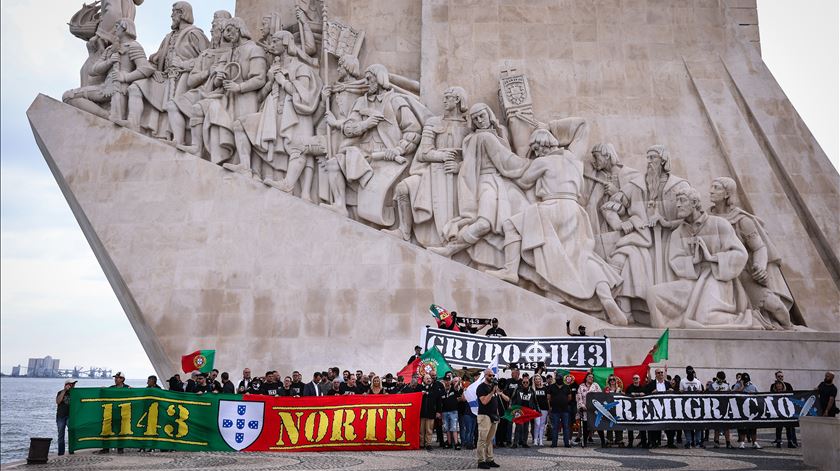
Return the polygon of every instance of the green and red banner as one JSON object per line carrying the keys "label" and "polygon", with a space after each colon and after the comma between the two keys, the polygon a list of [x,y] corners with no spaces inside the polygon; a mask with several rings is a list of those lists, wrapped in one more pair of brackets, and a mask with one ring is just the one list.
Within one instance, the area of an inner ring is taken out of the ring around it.
{"label": "green and red banner", "polygon": [[72,395],[69,428],[70,451],[88,448],[146,448],[187,451],[333,451],[402,450],[419,448],[419,419],[422,394],[322,396],[297,398],[253,395],[205,394],[201,395],[146,388],[75,388]]}

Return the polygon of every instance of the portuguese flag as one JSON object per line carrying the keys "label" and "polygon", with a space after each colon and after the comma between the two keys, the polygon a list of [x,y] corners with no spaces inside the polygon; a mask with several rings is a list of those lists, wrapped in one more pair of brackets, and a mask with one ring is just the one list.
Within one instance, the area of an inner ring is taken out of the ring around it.
{"label": "portuguese flag", "polygon": [[413,375],[417,373],[421,377],[426,374],[432,374],[437,378],[442,378],[448,372],[453,371],[437,347],[424,352],[421,356],[410,363],[397,373],[397,376],[402,376],[408,382]]}
{"label": "portuguese flag", "polygon": [[429,308],[430,313],[435,317],[439,328],[451,330],[456,331],[460,331],[460,329],[450,313],[442,307],[435,304],[431,304]]}
{"label": "portuguese flag", "polygon": [[565,376],[570,376],[574,378],[575,383],[580,384],[584,382],[586,375],[590,372],[587,370],[580,371],[574,370],[557,369],[556,374],[556,379],[558,382],[562,380],[565,381]]}
{"label": "portuguese flag", "polygon": [[506,412],[503,418],[504,418],[516,424],[523,424],[541,416],[540,412],[529,407],[518,405],[512,405]]}
{"label": "portuguese flag", "polygon": [[669,329],[666,329],[652,348],[646,357],[643,363],[656,363],[668,359],[669,335]]}
{"label": "portuguese flag", "polygon": [[640,384],[644,384],[647,382],[649,363],[646,357],[646,361],[640,365],[613,367],[593,367],[592,372],[594,377],[594,381],[604,388],[607,386],[607,381],[610,375],[617,376],[619,384],[623,390],[632,384],[632,378],[635,374],[640,376]]}
{"label": "portuguese flag", "polygon": [[198,371],[202,373],[208,373],[212,371],[214,362],[215,350],[199,350],[189,354],[185,355],[181,357],[182,368],[185,373],[190,373],[194,371]]}

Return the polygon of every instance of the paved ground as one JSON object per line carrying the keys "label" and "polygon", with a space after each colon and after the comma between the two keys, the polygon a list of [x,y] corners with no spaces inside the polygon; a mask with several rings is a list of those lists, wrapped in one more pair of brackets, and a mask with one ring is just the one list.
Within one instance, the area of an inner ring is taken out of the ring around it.
{"label": "paved ground", "polygon": [[[436,448],[432,451],[297,453],[141,453],[134,450],[126,450],[125,454],[96,455],[86,451],[60,457],[52,456],[46,465],[28,465],[24,463],[5,464],[2,469],[121,470],[210,470],[330,470],[334,469],[371,470],[457,470],[476,468],[475,452],[466,450],[456,451]],[[551,469],[556,470],[648,470],[663,469],[700,470],[799,470],[812,469],[804,466],[800,449],[770,448],[768,436],[760,442],[768,445],[763,450],[690,449],[660,449],[652,450],[609,448],[566,448],[535,447],[515,450],[505,449],[497,450],[496,459],[502,469],[523,470]]]}

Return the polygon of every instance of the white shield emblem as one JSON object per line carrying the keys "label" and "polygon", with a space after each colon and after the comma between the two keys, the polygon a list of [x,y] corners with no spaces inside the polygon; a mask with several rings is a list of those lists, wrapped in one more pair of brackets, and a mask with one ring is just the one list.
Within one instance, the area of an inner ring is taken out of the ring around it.
{"label": "white shield emblem", "polygon": [[243,402],[219,400],[218,424],[220,432],[225,442],[235,450],[240,451],[246,448],[256,441],[262,431],[264,412],[264,404],[260,402]]}

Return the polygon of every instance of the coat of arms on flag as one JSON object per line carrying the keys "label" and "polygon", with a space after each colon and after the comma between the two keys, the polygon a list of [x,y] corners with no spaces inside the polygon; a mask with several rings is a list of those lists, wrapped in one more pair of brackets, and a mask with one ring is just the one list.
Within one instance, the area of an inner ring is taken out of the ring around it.
{"label": "coat of arms on flag", "polygon": [[264,414],[264,404],[260,402],[244,402],[221,400],[219,401],[218,424],[220,433],[227,444],[236,451],[240,451],[246,448],[256,441],[262,431]]}

